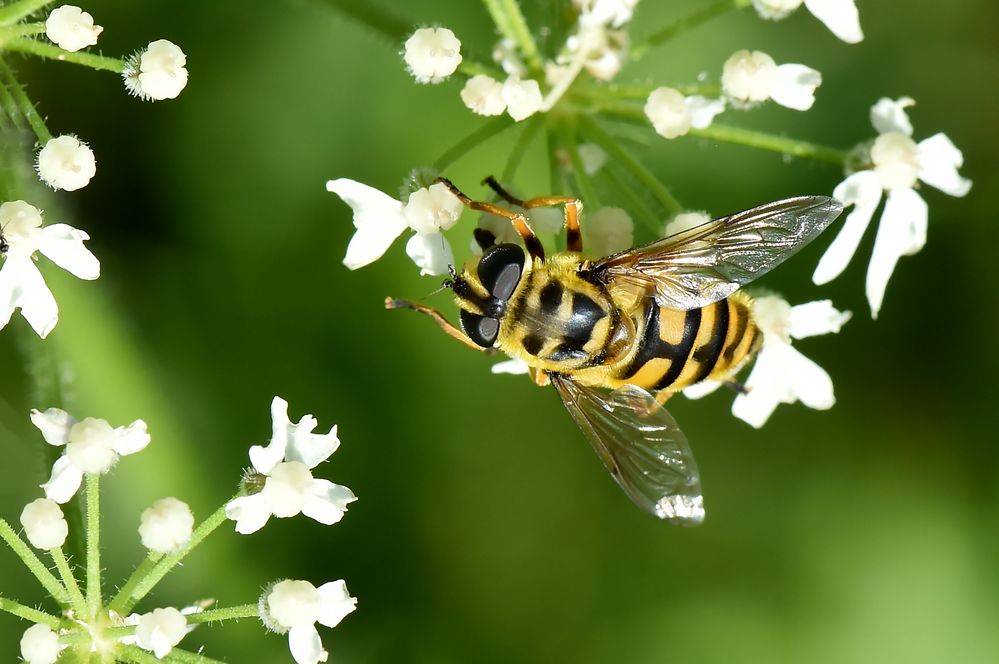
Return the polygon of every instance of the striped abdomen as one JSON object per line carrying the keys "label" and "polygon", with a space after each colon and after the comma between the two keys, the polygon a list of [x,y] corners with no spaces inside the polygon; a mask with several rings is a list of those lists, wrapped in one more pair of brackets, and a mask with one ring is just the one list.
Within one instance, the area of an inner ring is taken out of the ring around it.
{"label": "striped abdomen", "polygon": [[636,340],[630,353],[614,367],[607,380],[607,387],[616,387],[627,383],[637,385],[654,392],[661,390],[676,391],[705,379],[726,380],[755,349],[760,341],[760,332],[751,319],[749,298],[739,292],[730,297],[702,308],[682,311],[660,307],[651,297],[646,299],[641,311],[635,313]]}

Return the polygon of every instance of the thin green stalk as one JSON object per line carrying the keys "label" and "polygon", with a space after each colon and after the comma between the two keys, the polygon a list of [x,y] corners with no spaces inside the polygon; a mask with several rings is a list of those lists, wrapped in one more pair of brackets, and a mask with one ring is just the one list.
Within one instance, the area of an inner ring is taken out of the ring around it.
{"label": "thin green stalk", "polygon": [[365,27],[380,35],[396,45],[401,45],[414,30],[413,22],[398,16],[368,0],[323,0],[323,2]]}
{"label": "thin green stalk", "polygon": [[0,26],[0,49],[2,49],[7,41],[14,38],[37,35],[45,33],[46,28],[44,23],[25,23],[8,26]]}
{"label": "thin green stalk", "polygon": [[170,571],[206,537],[226,520],[225,509],[224,505],[219,508],[195,529],[187,546],[177,552],[166,555],[143,577],[136,583],[129,597],[122,605],[122,615],[126,614],[132,607],[152,590],[166,574]]}
{"label": "thin green stalk", "polygon": [[628,209],[634,212],[653,233],[656,238],[661,237],[663,228],[662,221],[645,202],[614,169],[609,163],[603,170],[604,175],[627,201]]}
{"label": "thin green stalk", "polygon": [[527,122],[525,127],[518,137],[511,151],[506,164],[501,175],[501,184],[507,185],[512,181],[517,169],[532,141],[542,124],[542,116],[534,116]]}
{"label": "thin green stalk", "polygon": [[4,60],[0,57],[0,70],[7,82],[8,90],[11,94],[20,113],[32,128],[40,144],[44,146],[52,137],[43,120],[17,80],[13,72]]}
{"label": "thin green stalk", "polygon": [[[131,664],[162,664],[162,660],[156,657],[150,652],[145,651],[137,646],[131,644],[119,646],[118,656],[121,661]],[[167,661],[170,661],[169,655]],[[97,660],[91,660],[92,662]]]}
{"label": "thin green stalk", "polygon": [[716,123],[704,129],[691,129],[688,135],[724,142],[738,144],[759,149],[777,152],[797,157],[805,157],[842,166],[847,163],[849,153],[846,151],[809,142]]}
{"label": "thin green stalk", "polygon": [[227,620],[246,618],[259,618],[260,610],[258,603],[230,607],[213,609],[204,611],[186,616],[189,624],[220,622]]}
{"label": "thin green stalk", "polygon": [[124,614],[124,606],[134,589],[137,583],[142,580],[159,561],[163,557],[163,553],[151,552],[146,557],[133,572],[112,600],[108,607],[110,611],[116,611],[120,616]]}
{"label": "thin green stalk", "polygon": [[86,590],[87,604],[92,616],[96,615],[100,608],[102,599],[101,584],[100,549],[100,529],[99,474],[86,474],[86,533]]}
{"label": "thin green stalk", "polygon": [[470,78],[470,77],[481,74],[489,76],[495,79],[502,80],[506,78],[506,73],[497,67],[473,60],[463,54],[463,58],[458,68],[458,73]]}
{"label": "thin green stalk", "polygon": [[685,17],[679,19],[654,32],[642,40],[633,45],[631,52],[632,59],[637,60],[644,56],[651,48],[658,46],[686,31],[734,9],[741,9],[750,5],[752,0],[719,0],[700,9]]}
{"label": "thin green stalk", "polygon": [[8,4],[0,8],[0,26],[5,25],[10,25],[18,21],[22,18],[54,2],[54,0],[19,0],[19,1]]}
{"label": "thin green stalk", "polygon": [[27,545],[5,520],[0,519],[0,537],[21,559],[49,594],[61,605],[69,605],[67,591],[33,551]]}
{"label": "thin green stalk", "polygon": [[581,122],[582,131],[606,151],[613,161],[625,168],[641,183],[646,186],[656,199],[663,205],[670,216],[682,211],[683,207],[666,186],[661,183],[648,169],[623,148],[607,133],[588,117],[582,117]]}
{"label": "thin green stalk", "polygon": [[57,617],[30,607],[21,604],[15,601],[0,596],[0,610],[5,611],[26,620],[36,623],[45,624],[54,629],[59,629],[62,625],[62,621]]}
{"label": "thin green stalk", "polygon": [[550,184],[549,182],[549,189],[552,195],[561,195],[564,191],[564,176],[561,162],[558,155],[558,143],[555,130],[550,124],[546,130],[546,148],[548,159]]}
{"label": "thin green stalk", "polygon": [[573,169],[573,174],[584,204],[594,211],[601,206],[592,182],[587,174],[581,157],[579,153],[577,137],[567,123],[563,123],[560,127],[560,139],[569,156]]}
{"label": "thin green stalk", "polygon": [[491,120],[460,140],[434,161],[431,167],[436,173],[441,173],[455,161],[482,143],[516,124],[508,116],[504,115]]}
{"label": "thin green stalk", "polygon": [[166,661],[181,664],[225,664],[220,660],[214,659],[206,656],[178,648],[174,648],[167,657]]}
{"label": "thin green stalk", "polygon": [[53,60],[68,62],[85,66],[93,69],[112,72],[120,75],[125,70],[125,62],[121,59],[109,57],[83,51],[71,52],[40,40],[24,37],[8,40],[3,45],[3,50],[22,52]]}
{"label": "thin green stalk", "polygon": [[80,616],[86,615],[86,611],[87,605],[76,578],[61,547],[58,547],[49,551],[58,570],[62,579],[63,584],[67,589],[71,607]]}
{"label": "thin green stalk", "polygon": [[500,34],[514,42],[533,74],[540,77],[543,70],[543,63],[536,43],[516,0],[482,0],[491,16]]}

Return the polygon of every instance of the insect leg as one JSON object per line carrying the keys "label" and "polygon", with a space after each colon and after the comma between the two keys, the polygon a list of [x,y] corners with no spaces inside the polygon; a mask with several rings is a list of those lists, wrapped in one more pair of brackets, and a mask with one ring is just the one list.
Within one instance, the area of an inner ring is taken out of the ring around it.
{"label": "insect leg", "polygon": [[548,373],[545,370],[532,367],[529,370],[529,375],[536,385],[543,387],[550,385],[551,379]]}
{"label": "insect leg", "polygon": [[474,210],[485,212],[509,219],[524,241],[526,247],[531,256],[540,260],[544,260],[544,249],[539,239],[529,225],[524,214],[515,212],[491,203],[474,201],[462,192],[446,178],[439,177],[434,182],[444,184],[466,206]]}
{"label": "insect leg", "polygon": [[533,198],[525,201],[518,199],[505,190],[491,175],[483,180],[483,184],[489,187],[506,201],[525,209],[564,205],[565,225],[567,236],[567,251],[582,252],[582,242],[579,223],[580,212],[583,206],[580,200],[572,197],[560,196],[547,196]]}
{"label": "insect leg", "polygon": [[491,353],[496,352],[491,348],[483,348],[469,339],[465,334],[446,319],[439,311],[425,305],[406,300],[395,299],[388,296],[385,301],[385,309],[391,309],[406,308],[411,309],[429,316],[435,321],[442,331],[471,349],[481,352]]}

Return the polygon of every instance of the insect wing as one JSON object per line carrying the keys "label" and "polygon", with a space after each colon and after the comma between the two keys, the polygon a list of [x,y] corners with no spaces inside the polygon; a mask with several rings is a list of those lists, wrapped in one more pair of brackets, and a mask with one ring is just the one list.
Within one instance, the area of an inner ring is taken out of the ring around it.
{"label": "insect wing", "polygon": [[593,273],[612,282],[620,281],[654,289],[656,300],[663,306],[684,311],[702,307],[729,296],[742,285],[766,273],[795,253],[831,224],[843,210],[842,204],[830,197],[810,196],[777,201],[703,224],[647,245],[616,254],[597,261],[592,268]]}
{"label": "insect wing", "polygon": [[685,437],[670,414],[645,390],[629,384],[610,393],[602,393],[580,385],[566,377],[553,377],[552,381],[568,411],[619,486],[639,507],[663,520],[682,525],[697,525],[703,521],[704,511],[698,471]]}

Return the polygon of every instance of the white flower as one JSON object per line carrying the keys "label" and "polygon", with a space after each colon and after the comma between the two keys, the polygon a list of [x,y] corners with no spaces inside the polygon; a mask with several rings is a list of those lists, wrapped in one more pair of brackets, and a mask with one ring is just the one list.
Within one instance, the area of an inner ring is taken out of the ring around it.
{"label": "white flower", "polygon": [[634,227],[632,219],[623,209],[614,207],[602,207],[588,216],[585,223],[582,227],[583,237],[583,246],[587,255],[601,257],[615,253],[634,246],[633,237]]}
{"label": "white flower", "polygon": [[93,151],[84,143],[74,136],[64,135],[51,139],[42,147],[37,156],[36,169],[39,176],[43,181],[55,190],[75,191],[86,186],[96,173],[96,161]]}
{"label": "white flower", "polygon": [[620,27],[631,20],[633,12],[639,0],[573,0],[573,4],[580,12],[579,23],[584,24],[609,25],[616,27]]}
{"label": "white flower", "polygon": [[460,52],[461,42],[449,28],[422,28],[415,31],[405,43],[404,59],[410,72],[419,83],[439,83],[452,74],[463,60]]}
{"label": "white flower", "polygon": [[[805,7],[841,40],[848,43],[857,43],[863,40],[863,35],[859,22],[859,16],[854,0],[804,0]],[[803,0],[753,0],[753,4],[760,16],[765,19],[778,20],[783,19],[800,6]]]}
{"label": "white flower", "polygon": [[888,281],[900,256],[916,254],[925,245],[928,219],[927,205],[914,188],[919,180],[957,197],[967,195],[972,183],[957,172],[963,161],[963,155],[942,132],[916,143],[911,139],[912,127],[904,109],[914,103],[909,97],[895,101],[883,97],[871,110],[871,121],[879,135],[870,149],[870,160],[874,168],[853,173],[837,186],[832,195],[846,205],[854,205],[841,230],[820,260],[813,275],[813,283],[824,284],[841,274],[854,254],[884,194],[886,202],[881,216],[866,280],[866,294],[874,319],[879,313]]}
{"label": "white flower", "polygon": [[144,51],[128,60],[122,73],[126,89],[132,94],[146,100],[160,100],[176,98],[188,83],[188,72],[186,68],[186,55],[177,45],[162,39],[151,42]]}
{"label": "white flower", "polygon": [[522,360],[513,358],[508,360],[499,362],[490,367],[491,373],[496,374],[501,374],[520,375],[529,373],[529,366]]}
{"label": "white flower", "polygon": [[512,40],[508,38],[502,38],[493,49],[492,55],[493,59],[503,70],[506,74],[511,75],[525,76],[528,70],[519,53],[516,43]]}
{"label": "white flower", "polygon": [[753,319],[763,334],[763,345],[745,384],[746,392],[736,397],[731,413],[757,428],[761,428],[780,402],[790,404],[799,400],[809,408],[828,409],[835,403],[832,382],[827,372],[792,347],[791,340],[839,331],[851,316],[850,312],[838,312],[829,300],[817,301],[792,307],[779,296],[764,296],[753,302]]}
{"label": "white flower", "polygon": [[47,498],[39,498],[26,505],[21,514],[20,521],[32,546],[39,549],[48,550],[60,547],[64,544],[68,534],[68,526],[61,509],[55,501]]}
{"label": "white flower", "polygon": [[156,610],[137,616],[129,616],[125,623],[136,625],[134,641],[139,647],[152,652],[157,658],[161,659],[171,652],[174,646],[179,644],[189,630],[186,617],[180,610],[172,607],[154,609]]}
{"label": "white flower", "polygon": [[780,105],[800,111],[808,110],[814,104],[814,92],[821,82],[820,72],[800,64],[788,64],[778,65],[768,54],[758,51],[739,50],[724,63],[722,78],[722,87],[725,94],[734,102],[745,104],[764,101],[769,98]]}
{"label": "white flower", "polygon": [[54,43],[64,50],[72,52],[78,51],[86,47],[95,45],[103,28],[94,24],[93,16],[74,5],[63,5],[51,11],[45,22],[46,30],[46,36]]}
{"label": "white flower", "polygon": [[517,75],[512,75],[504,82],[501,93],[507,107],[507,111],[511,118],[518,122],[541,110],[544,101],[537,81],[529,79],[521,80]]}
{"label": "white flower", "polygon": [[228,518],[236,521],[236,531],[242,534],[252,533],[262,528],[271,516],[286,518],[302,513],[326,525],[334,524],[342,518],[348,504],[357,499],[349,489],[325,480],[313,478],[311,470],[327,459],[339,446],[336,425],[326,434],[312,434],[318,423],[312,415],[306,415],[296,424],[291,423],[287,416],[288,402],[276,396],[271,403],[272,424],[273,428],[271,441],[268,446],[252,446],[249,454],[254,470],[265,478],[263,488],[259,493],[238,497],[227,503],[225,510]]}
{"label": "white flower", "polygon": [[[352,180],[342,178],[326,182],[326,189],[341,197],[353,210],[353,222],[357,230],[350,242],[343,263],[352,270],[365,266],[380,258],[407,227],[426,237],[421,240],[411,239],[407,247],[407,253],[421,269],[421,274],[443,274],[453,260],[449,253],[451,248],[439,233],[456,225],[463,208],[461,201],[442,183],[437,183],[428,188],[419,189],[411,194],[405,206],[398,200],[376,189]],[[438,271],[442,266],[444,272]]]}
{"label": "white flower", "polygon": [[151,551],[161,553],[170,553],[185,547],[191,538],[194,524],[194,516],[187,504],[173,497],[168,497],[157,501],[150,507],[143,511],[140,518],[139,534],[143,545]]}
{"label": "white flower", "polygon": [[725,109],[724,99],[711,99],[701,96],[685,96],[678,90],[667,87],[660,87],[650,93],[644,108],[645,113],[657,133],[669,140],[687,134],[691,127],[702,129],[710,125],[714,117]]}
{"label": "white flower", "polygon": [[666,225],[664,231],[664,237],[668,237],[711,221],[712,217],[707,212],[701,211],[688,211],[679,213],[670,221]]}
{"label": "white flower", "polygon": [[42,212],[24,201],[13,201],[0,204],[0,252],[6,255],[0,271],[0,329],[8,323],[15,308],[20,308],[24,317],[40,337],[45,338],[58,322],[58,307],[33,260],[34,252],[39,251],[61,267],[80,278],[90,280],[97,279],[100,271],[99,262],[83,244],[89,237],[86,233],[64,224],[56,224],[42,228]]}
{"label": "white flower", "polygon": [[503,84],[488,76],[480,74],[472,77],[467,81],[460,94],[463,103],[471,110],[477,114],[485,116],[493,116],[502,114],[507,108],[502,94]]}
{"label": "white flower", "polygon": [[262,599],[261,606],[263,612],[262,619],[281,633],[288,632],[291,655],[297,664],[316,664],[327,660],[328,654],[323,648],[315,622],[331,628],[340,623],[344,617],[356,609],[356,599],[350,596],[343,580],[329,582],[317,588],[307,581],[295,580],[285,580],[275,584]]}
{"label": "white flower", "polygon": [[21,657],[28,664],[53,664],[57,661],[60,652],[65,646],[59,644],[59,636],[48,625],[40,624],[35,624],[25,631],[20,641]]}
{"label": "white flower", "polygon": [[65,446],[65,451],[54,464],[50,480],[42,485],[47,497],[62,505],[73,497],[79,488],[84,474],[102,474],[107,472],[121,456],[129,455],[144,449],[150,440],[145,421],[137,420],[126,427],[113,428],[104,419],[88,418],[78,422],[66,412],[55,407],[42,412],[35,409],[31,411],[31,421],[41,432],[46,442],[54,446]]}

